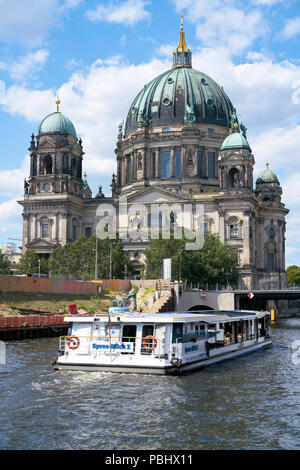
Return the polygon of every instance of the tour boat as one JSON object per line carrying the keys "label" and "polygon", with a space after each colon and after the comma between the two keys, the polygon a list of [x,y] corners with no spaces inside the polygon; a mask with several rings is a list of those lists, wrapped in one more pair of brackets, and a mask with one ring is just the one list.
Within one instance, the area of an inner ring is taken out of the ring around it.
{"label": "tour boat", "polygon": [[68,335],[60,338],[59,343],[59,352],[54,364],[55,369],[105,371],[123,373],[167,374],[179,374],[195,370],[265,348],[272,344],[268,331],[269,312],[237,311],[200,311],[198,312],[183,312],[150,314],[134,312],[115,314],[75,315],[65,317],[65,322],[69,322]]}

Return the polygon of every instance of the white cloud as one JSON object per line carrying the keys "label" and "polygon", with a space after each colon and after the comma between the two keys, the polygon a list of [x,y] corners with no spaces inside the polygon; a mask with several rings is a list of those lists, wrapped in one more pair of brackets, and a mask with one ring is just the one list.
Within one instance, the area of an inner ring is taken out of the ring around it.
{"label": "white cloud", "polygon": [[202,42],[206,46],[222,46],[228,48],[231,54],[239,53],[249,46],[255,39],[266,34],[268,30],[263,14],[259,9],[255,8],[247,12],[243,10],[237,0],[211,0],[208,2],[205,0],[172,0],[178,12],[186,10],[187,21],[196,24],[196,35]]}
{"label": "white cloud", "polygon": [[62,17],[68,12],[70,8],[76,8],[82,0],[28,0],[24,1],[16,0],[0,0],[0,42],[13,43],[22,43],[33,46],[41,44],[44,39],[52,28],[57,26]]}
{"label": "white cloud", "polygon": [[300,16],[288,20],[280,35],[282,38],[287,40],[292,38],[296,36],[300,33]]}
{"label": "white cloud", "polygon": [[[271,169],[275,172],[281,172],[284,178],[286,178],[293,174],[294,181],[296,182],[296,174],[300,175],[300,154],[299,149],[300,129],[300,125],[288,128],[279,127],[257,134],[251,141],[251,145],[255,155],[256,161],[256,171],[262,171],[266,162],[269,161]],[[297,191],[296,187],[291,185],[286,186],[285,199],[290,205],[292,203],[293,195],[288,193],[291,191]]]}
{"label": "white cloud", "polygon": [[[128,110],[134,98],[143,86],[151,79],[168,68],[170,64],[160,60],[154,60],[150,63],[135,65],[125,63],[121,57],[113,57],[106,61],[98,60],[91,66],[88,72],[81,71],[73,74],[69,80],[61,86],[58,91],[61,101],[60,110],[73,121],[78,135],[82,137],[85,154],[84,159],[84,168],[88,173],[88,178],[93,184],[94,191],[101,182],[108,190],[111,175],[116,169],[116,162],[114,150],[118,132],[118,126],[122,120],[126,118]],[[33,122],[33,132],[36,133],[40,121],[47,115],[55,111],[55,102],[56,90],[33,90],[20,86],[15,85],[7,90],[6,111],[14,115],[24,116],[27,120]]]}
{"label": "white cloud", "polygon": [[39,49],[39,50],[27,54],[27,55],[19,57],[19,59],[8,62],[0,62],[0,69],[7,71],[11,77],[16,80],[26,80],[29,78],[36,78],[37,72],[41,70],[43,66],[46,62],[49,56],[49,52],[45,49]]}
{"label": "white cloud", "polygon": [[150,14],[145,8],[148,3],[150,2],[142,0],[129,0],[119,3],[110,1],[107,5],[99,4],[95,10],[88,10],[86,14],[88,19],[91,21],[106,21],[112,23],[116,23],[123,24],[131,26],[142,20],[150,19]]}
{"label": "white cloud", "polygon": [[0,196],[9,197],[15,196],[16,194],[20,197],[23,193],[24,187],[24,179],[28,177],[29,173],[29,156],[27,155],[23,161],[21,168],[12,170],[0,170]]}
{"label": "white cloud", "polygon": [[287,0],[253,0],[253,3],[259,5],[266,5],[271,6],[278,3],[282,3],[286,1]]}
{"label": "white cloud", "polygon": [[21,239],[22,229],[22,209],[15,198],[14,198],[0,204],[0,233],[6,233],[8,237],[14,235],[14,236],[18,235]]}
{"label": "white cloud", "polygon": [[[288,207],[294,206],[296,207],[299,205],[300,197],[300,171],[297,171],[297,167],[294,172],[285,180],[282,186],[283,187],[284,203],[285,201]],[[298,153],[298,160],[299,158],[299,151]]]}

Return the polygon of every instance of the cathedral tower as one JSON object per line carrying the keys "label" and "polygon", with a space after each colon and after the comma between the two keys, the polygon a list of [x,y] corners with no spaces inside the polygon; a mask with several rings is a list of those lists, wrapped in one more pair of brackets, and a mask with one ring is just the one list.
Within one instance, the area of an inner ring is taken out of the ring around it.
{"label": "cathedral tower", "polygon": [[78,140],[73,123],[59,111],[60,100],[56,100],[57,110],[43,119],[39,127],[37,136],[32,135],[29,149],[30,153],[30,173],[28,181],[24,181],[24,200],[20,202],[24,208],[23,216],[24,220],[23,229],[23,252],[27,249],[33,249],[41,255],[48,256],[56,246],[75,240],[80,232],[81,216],[80,206],[84,198],[91,197],[91,192],[82,179],[82,164],[83,152],[81,139]]}

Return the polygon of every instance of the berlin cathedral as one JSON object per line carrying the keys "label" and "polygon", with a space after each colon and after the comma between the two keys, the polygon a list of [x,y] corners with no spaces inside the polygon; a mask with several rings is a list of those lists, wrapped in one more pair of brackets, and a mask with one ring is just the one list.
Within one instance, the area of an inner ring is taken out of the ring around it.
{"label": "berlin cathedral", "polygon": [[[86,178],[82,173],[83,146],[70,119],[61,113],[57,102],[57,111],[43,118],[36,136],[32,135],[30,146],[30,176],[24,183],[24,199],[18,202],[23,206],[23,253],[28,249],[34,250],[42,257],[48,257],[56,247],[72,242],[82,235],[89,236],[96,231],[97,210],[102,204],[114,206],[118,210],[120,198],[126,196],[128,206],[132,214],[139,203],[148,208],[163,205],[170,208],[169,214],[165,212],[159,220],[162,227],[166,219],[176,224],[173,208],[202,204],[204,208],[204,230],[219,234],[220,239],[236,249],[239,256],[240,274],[239,287],[253,289],[268,287],[281,288],[286,284],[285,265],[285,218],[289,211],[281,201],[282,191],[278,178],[269,168],[269,163],[253,185],[254,156],[247,140],[246,127],[238,121],[236,110],[223,88],[207,75],[192,68],[192,55],[186,44],[183,23],[178,46],[173,54],[173,67],[152,80],[138,93],[129,109],[126,121],[120,125],[116,144],[117,174],[112,176],[111,197],[105,197],[101,190],[93,197]],[[124,240],[124,247],[129,253],[135,267],[135,278],[139,279],[144,262],[143,252],[150,242],[144,239]]]}

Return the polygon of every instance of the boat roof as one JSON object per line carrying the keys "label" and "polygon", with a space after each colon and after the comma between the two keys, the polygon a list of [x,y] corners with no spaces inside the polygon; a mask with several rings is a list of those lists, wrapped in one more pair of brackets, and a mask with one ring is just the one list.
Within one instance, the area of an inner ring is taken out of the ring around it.
{"label": "boat roof", "polygon": [[91,315],[88,314],[68,316],[64,318],[64,322],[89,322],[98,321],[107,322],[110,320],[111,322],[132,323],[187,323],[192,322],[215,323],[219,323],[236,321],[256,318],[260,318],[266,315],[270,315],[270,312],[246,311],[228,311],[224,310],[216,311],[208,310],[206,311],[198,311],[176,312],[158,313],[154,314],[137,312],[109,314],[105,312]]}

